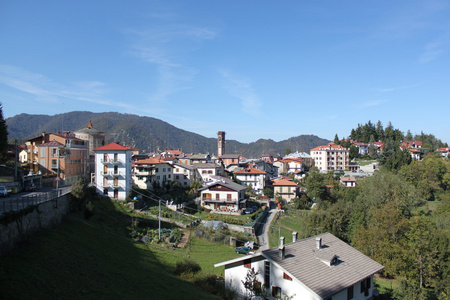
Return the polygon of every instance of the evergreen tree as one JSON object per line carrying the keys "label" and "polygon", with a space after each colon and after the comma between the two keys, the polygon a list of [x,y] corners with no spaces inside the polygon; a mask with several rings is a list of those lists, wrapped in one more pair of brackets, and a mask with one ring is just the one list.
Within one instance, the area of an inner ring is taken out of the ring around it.
{"label": "evergreen tree", "polygon": [[0,161],[3,162],[6,160],[6,153],[8,149],[8,135],[6,121],[4,120],[3,113],[2,103],[0,103]]}
{"label": "evergreen tree", "polygon": [[340,141],[337,134],[335,134],[334,141],[335,144],[339,145],[340,143]]}

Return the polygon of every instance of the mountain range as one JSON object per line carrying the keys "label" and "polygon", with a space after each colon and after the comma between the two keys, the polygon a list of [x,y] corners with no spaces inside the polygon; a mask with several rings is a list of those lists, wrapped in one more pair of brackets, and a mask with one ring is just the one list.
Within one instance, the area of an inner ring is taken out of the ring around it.
{"label": "mountain range", "polygon": [[[44,115],[20,114],[5,120],[8,127],[8,138],[22,141],[38,135],[43,132],[74,131],[87,127],[90,121],[95,129],[106,133],[106,143],[114,142],[135,147],[144,153],[167,149],[179,149],[186,153],[204,153],[217,154],[217,139],[204,137],[198,134],[180,129],[166,122],[155,118],[114,112],[95,113],[86,111],[75,111],[56,115]],[[298,151],[304,151],[308,153],[311,148],[326,144],[330,141],[313,135],[302,135],[278,142],[271,139],[262,139],[249,143],[243,143],[233,140],[226,140],[225,154],[239,154],[247,158],[255,158],[265,155],[284,155],[287,148],[293,152]]]}

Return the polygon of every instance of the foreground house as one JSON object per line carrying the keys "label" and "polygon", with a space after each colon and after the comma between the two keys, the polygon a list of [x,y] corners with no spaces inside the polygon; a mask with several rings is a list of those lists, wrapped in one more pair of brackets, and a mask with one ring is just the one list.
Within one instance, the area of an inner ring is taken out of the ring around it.
{"label": "foreground house", "polygon": [[97,192],[106,196],[120,200],[124,200],[131,189],[132,185],[132,161],[131,159],[133,150],[129,147],[123,146],[116,143],[111,143],[94,149],[95,155],[95,184]]}
{"label": "foreground house", "polygon": [[373,299],[373,275],[383,269],[384,267],[344,242],[330,233],[325,233],[297,241],[297,234],[293,232],[293,242],[285,245],[284,237],[280,238],[280,246],[251,255],[215,264],[215,267],[224,266],[225,285],[229,289],[234,290],[243,297],[247,294],[244,284],[248,271],[252,269],[257,272],[256,279],[260,283],[267,295],[266,299],[273,299],[287,297],[291,299],[311,300],[352,299],[358,300]]}
{"label": "foreground house", "polygon": [[200,195],[201,205],[205,208],[218,212],[237,212],[241,209],[245,207],[245,195],[246,187],[243,186],[229,180],[224,180],[222,181],[217,181],[206,186],[200,189]]}

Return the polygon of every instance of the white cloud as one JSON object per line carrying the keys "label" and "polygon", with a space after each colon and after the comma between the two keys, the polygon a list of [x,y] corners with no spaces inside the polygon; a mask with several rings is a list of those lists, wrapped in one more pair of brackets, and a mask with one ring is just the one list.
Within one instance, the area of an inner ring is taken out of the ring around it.
{"label": "white cloud", "polygon": [[240,75],[234,74],[228,71],[222,70],[218,70],[225,80],[224,84],[224,88],[227,89],[228,93],[233,96],[241,100],[242,108],[244,112],[250,115],[255,116],[260,115],[260,108],[262,104],[258,96],[254,90],[251,83],[250,79]]}
{"label": "white cloud", "polygon": [[425,46],[424,51],[420,57],[419,62],[423,63],[427,63],[437,58],[441,55],[446,51],[446,43],[441,39],[436,41],[429,43]]}
{"label": "white cloud", "polygon": [[41,74],[34,73],[19,67],[7,65],[0,65],[0,82],[13,88],[32,95],[36,95],[36,100],[45,103],[55,103],[62,99],[76,100],[116,107],[126,108],[131,106],[126,103],[112,101],[111,99],[105,98],[104,92],[102,88],[105,87],[105,84],[97,81],[86,81],[69,84],[63,84],[54,81]]}
{"label": "white cloud", "polygon": [[155,66],[157,74],[156,89],[148,98],[152,105],[164,104],[169,96],[174,93],[190,87],[186,84],[194,79],[194,75],[198,72],[194,69],[176,61],[183,61],[186,53],[195,48],[198,42],[205,40],[213,39],[217,33],[213,30],[202,27],[198,27],[176,24],[169,24],[162,26],[158,26],[149,30],[140,31],[134,30],[129,30],[126,32],[138,37],[131,49],[132,54],[146,62]]}

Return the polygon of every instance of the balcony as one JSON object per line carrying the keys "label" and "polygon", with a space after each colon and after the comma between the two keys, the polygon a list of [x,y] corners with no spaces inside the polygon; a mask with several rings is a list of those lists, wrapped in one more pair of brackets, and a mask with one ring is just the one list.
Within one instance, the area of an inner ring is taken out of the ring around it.
{"label": "balcony", "polygon": [[123,162],[121,160],[117,159],[101,159],[101,163],[107,165],[105,164],[109,164],[116,165],[123,164]]}
{"label": "balcony", "polygon": [[134,171],[134,175],[139,176],[148,176],[152,175],[152,172],[150,171]]}
{"label": "balcony", "polygon": [[120,171],[115,172],[113,171],[112,170],[111,175],[115,177],[122,176],[122,177],[125,176],[125,173]]}
{"label": "balcony", "polygon": [[110,172],[106,171],[102,171],[101,174],[102,175],[105,177],[110,176]]}
{"label": "balcony", "polygon": [[238,203],[239,200],[236,198],[230,198],[232,199],[224,198],[218,198],[220,199],[214,198],[202,198],[200,199],[204,202],[219,203]]}

